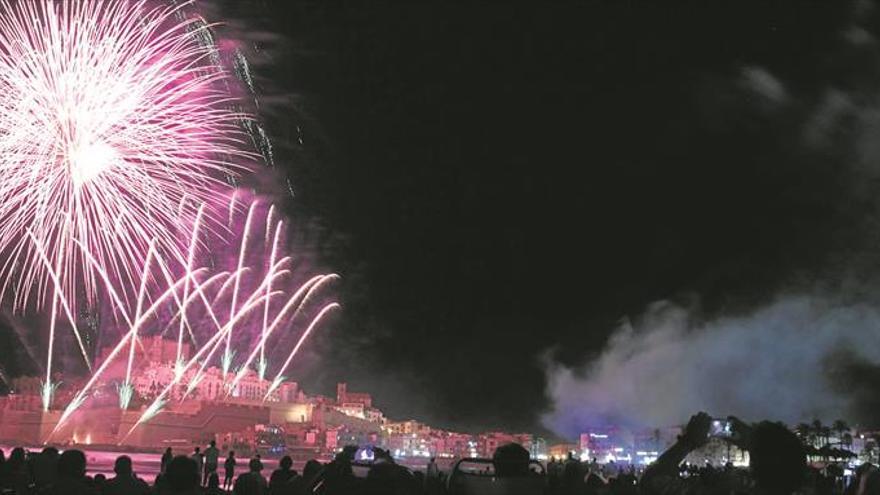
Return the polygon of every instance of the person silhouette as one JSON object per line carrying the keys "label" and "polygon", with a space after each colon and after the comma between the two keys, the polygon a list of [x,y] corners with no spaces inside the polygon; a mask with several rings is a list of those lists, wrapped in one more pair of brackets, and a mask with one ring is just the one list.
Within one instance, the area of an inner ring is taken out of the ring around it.
{"label": "person silhouette", "polygon": [[130,457],[125,455],[120,455],[116,460],[114,466],[114,471],[116,476],[108,480],[102,492],[103,495],[149,495],[150,489],[146,482],[136,477],[132,468],[132,461]]}
{"label": "person silhouette", "polygon": [[204,454],[202,454],[199,447],[195,447],[193,453],[191,457],[196,463],[197,468],[201,481],[201,477],[204,469]]}
{"label": "person silhouette", "polygon": [[160,473],[164,474],[168,464],[174,457],[172,451],[171,447],[167,447],[165,451],[161,457]]}
{"label": "person silhouette", "polygon": [[267,483],[261,472],[263,468],[262,462],[259,459],[255,458],[249,461],[249,472],[243,474],[238,477],[234,483],[233,492],[234,495],[262,495],[266,493],[268,488]]}
{"label": "person silhouette", "polygon": [[501,477],[510,477],[525,476],[529,475],[529,464],[530,456],[528,451],[520,445],[515,443],[510,443],[498,447],[493,454],[492,462],[496,476]]}
{"label": "person silhouette", "polygon": [[217,449],[215,440],[211,440],[209,446],[204,453],[205,464],[203,484],[207,484],[208,479],[211,473],[217,472],[219,454],[219,450]]}
{"label": "person silhouette", "polygon": [[291,480],[299,474],[296,471],[291,469],[293,464],[291,456],[283,456],[279,463],[279,468],[272,472],[269,483],[269,493],[272,495],[283,495],[287,490],[288,485]]}
{"label": "person silhouette", "polygon": [[209,476],[204,494],[207,495],[224,495],[227,493],[220,488],[219,477],[216,472],[212,472]]}
{"label": "person silhouette", "polygon": [[193,458],[181,455],[173,458],[168,464],[163,480],[166,490],[163,494],[174,495],[195,495],[199,494],[199,487],[200,475],[197,462]]}
{"label": "person silhouette", "polygon": [[[45,492],[49,495],[94,495],[95,491],[86,476],[86,455],[80,450],[71,449],[64,452],[59,456],[57,468],[57,475],[55,483]],[[19,493],[29,493],[27,491]]]}
{"label": "person silhouette", "polygon": [[38,492],[53,484],[56,478],[58,458],[59,458],[59,451],[53,447],[46,447],[41,452],[34,460],[33,465],[34,488]]}
{"label": "person silhouette", "polygon": [[227,489],[231,488],[233,481],[235,469],[237,463],[234,451],[229,451],[228,457],[226,459],[224,463],[225,476],[224,477],[223,488]]}

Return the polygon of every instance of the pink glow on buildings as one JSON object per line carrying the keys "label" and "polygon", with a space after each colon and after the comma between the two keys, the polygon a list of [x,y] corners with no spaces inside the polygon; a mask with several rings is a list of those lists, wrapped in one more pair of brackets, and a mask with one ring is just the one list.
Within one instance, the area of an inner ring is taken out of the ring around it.
{"label": "pink glow on buildings", "polygon": [[[497,447],[506,443],[519,443],[537,455],[544,452],[542,441],[529,434],[513,434],[495,431],[475,435],[436,428],[415,420],[391,421],[375,405],[371,394],[350,390],[347,383],[338,383],[335,397],[309,396],[293,381],[282,382],[270,395],[269,401],[262,399],[273,382],[261,378],[256,370],[245,370],[232,392],[227,394],[228,382],[218,366],[207,367],[187,395],[187,385],[197,372],[191,368],[167,395],[168,403],[154,417],[126,435],[153,399],[174,381],[178,347],[175,340],[153,336],[142,338],[140,349],[132,363],[133,398],[129,410],[119,409],[113,388],[124,376],[125,363],[113,363],[95,386],[89,405],[75,412],[53,437],[53,442],[63,444],[88,442],[92,445],[115,445],[124,439],[124,444],[138,448],[188,447],[216,440],[219,447],[244,453],[259,452],[269,456],[284,451],[300,460],[330,456],[346,444],[371,445],[388,449],[396,457],[420,459],[436,458],[490,457]],[[0,441],[34,445],[55,427],[60,415],[58,410],[43,411],[39,404],[40,379],[24,377],[14,381],[16,393],[0,399]],[[62,405],[73,399],[77,384],[59,388],[56,401]],[[184,345],[181,352],[188,358],[193,348]]]}

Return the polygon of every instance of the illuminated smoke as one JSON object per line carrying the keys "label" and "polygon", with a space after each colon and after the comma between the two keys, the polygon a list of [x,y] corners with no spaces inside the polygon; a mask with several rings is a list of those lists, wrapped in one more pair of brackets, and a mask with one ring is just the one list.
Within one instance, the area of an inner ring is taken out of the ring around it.
{"label": "illuminated smoke", "polygon": [[817,296],[788,296],[746,315],[700,321],[690,310],[668,303],[657,303],[636,321],[623,323],[612,336],[599,357],[582,366],[568,367],[553,362],[548,368],[548,391],[553,407],[544,417],[544,424],[560,433],[574,435],[588,427],[615,424],[643,427],[660,427],[681,424],[691,415],[702,410],[718,416],[736,415],[753,420],[772,419],[793,423],[818,418],[828,421],[848,416],[856,405],[852,381],[842,386],[839,382],[840,370],[855,362],[877,365],[880,361],[873,350],[880,346],[880,311],[868,305],[839,303]]}

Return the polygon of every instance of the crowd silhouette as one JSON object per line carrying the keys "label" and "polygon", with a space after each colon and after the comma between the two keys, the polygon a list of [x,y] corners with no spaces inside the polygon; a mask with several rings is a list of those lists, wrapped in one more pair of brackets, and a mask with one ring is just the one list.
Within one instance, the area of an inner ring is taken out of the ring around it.
{"label": "crowd silhouette", "polygon": [[[248,460],[244,472],[236,473],[238,461],[234,452],[229,451],[223,463],[223,480],[218,472],[221,454],[214,441],[203,451],[197,446],[190,455],[175,455],[169,448],[162,454],[160,471],[151,484],[139,477],[130,457],[121,454],[114,463],[114,476],[108,479],[101,475],[87,476],[87,458],[83,451],[71,449],[60,452],[51,446],[30,454],[22,448],[11,449],[7,458],[0,450],[0,489],[4,495],[274,495],[494,495],[700,495],[704,494],[783,495],[880,495],[880,470],[867,462],[846,477],[841,469],[811,467],[807,462],[807,450],[799,437],[780,423],[763,422],[751,425],[731,417],[733,432],[727,440],[749,454],[749,468],[685,464],[685,457],[708,442],[712,419],[703,412],[692,417],[679,439],[644,470],[631,466],[583,462],[574,458],[542,464],[530,459],[528,451],[516,443],[500,446],[491,459],[462,460],[447,472],[438,468],[433,458],[424,472],[411,470],[395,462],[389,452],[376,448],[370,463],[355,461],[357,447],[346,447],[330,462],[307,461],[301,474],[294,469],[291,457],[282,457],[278,469],[268,474],[259,455]],[[485,468],[466,470],[459,468],[464,462],[485,463]]]}

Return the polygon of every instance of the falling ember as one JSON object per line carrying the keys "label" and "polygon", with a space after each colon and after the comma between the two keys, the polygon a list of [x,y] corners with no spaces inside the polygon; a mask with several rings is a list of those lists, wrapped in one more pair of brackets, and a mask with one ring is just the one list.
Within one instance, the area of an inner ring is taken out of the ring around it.
{"label": "falling ember", "polygon": [[[223,83],[230,77],[214,54],[216,48],[203,42],[211,26],[186,11],[192,2],[155,6],[145,1],[40,0],[26,1],[0,0],[0,197],[0,252],[5,260],[0,267],[0,296],[12,292],[14,308],[21,310],[32,303],[40,308],[58,291],[73,305],[81,293],[92,303],[101,283],[85,253],[96,259],[127,303],[135,286],[151,241],[167,260],[185,260],[187,235],[199,212],[198,207],[228,187],[223,178],[247,167],[254,156],[244,150],[246,132],[241,123],[249,118],[233,109],[233,99]],[[40,262],[39,245],[44,248],[49,263]],[[55,269],[57,282],[48,272]]]}

